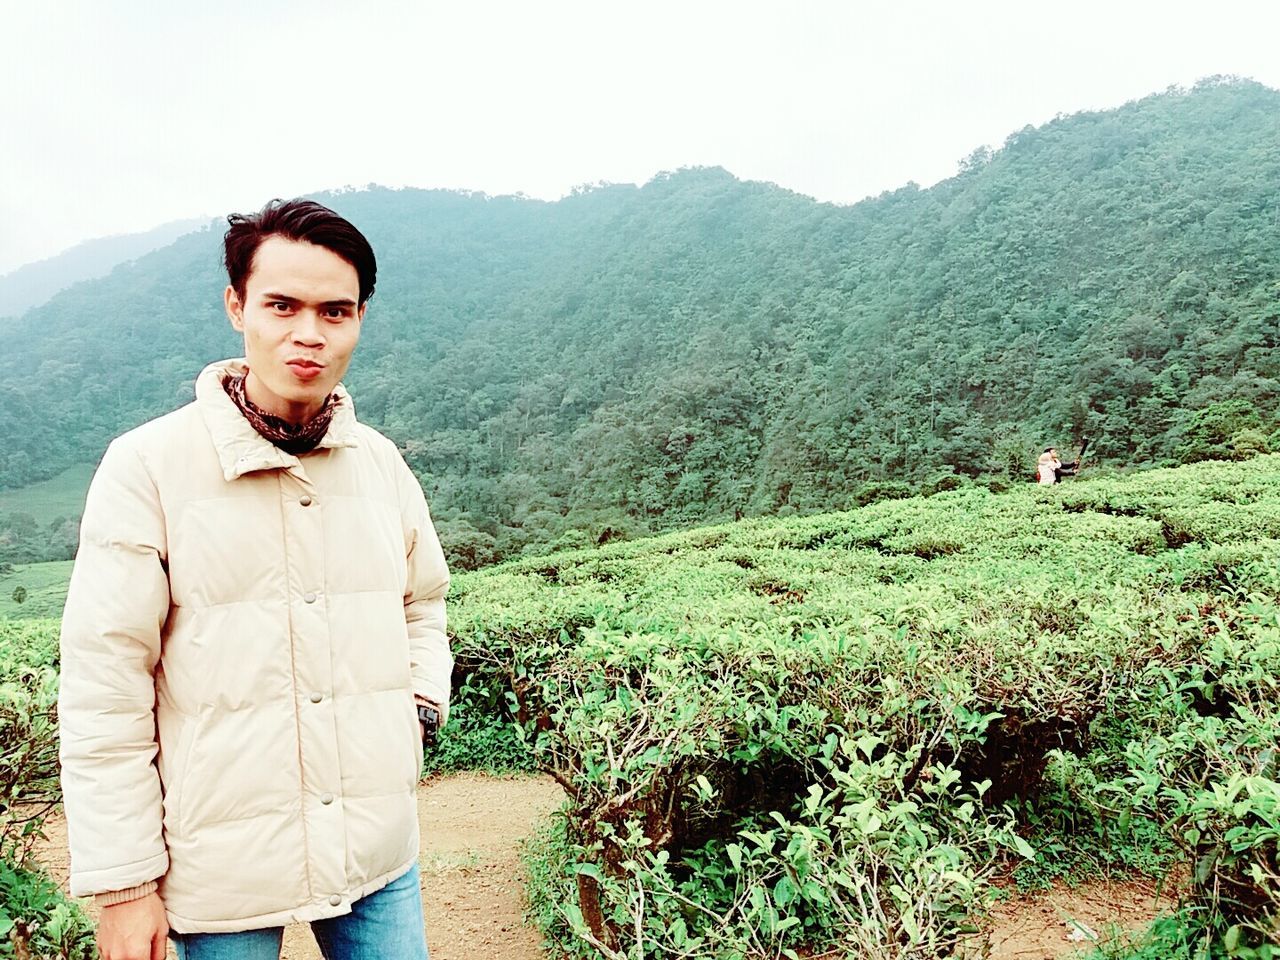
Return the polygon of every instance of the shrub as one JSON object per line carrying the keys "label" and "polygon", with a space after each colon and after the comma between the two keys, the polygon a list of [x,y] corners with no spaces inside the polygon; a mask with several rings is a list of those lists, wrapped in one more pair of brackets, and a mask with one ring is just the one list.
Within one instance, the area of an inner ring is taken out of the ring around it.
{"label": "shrub", "polygon": [[48,660],[52,658],[53,632],[47,623],[0,621],[0,850],[22,862],[37,831],[43,810],[57,799],[58,752],[56,720],[57,672]]}
{"label": "shrub", "polygon": [[[841,651],[833,640],[798,648],[748,636],[632,637],[591,632],[577,644],[518,653],[516,695],[535,754],[571,795],[564,832],[575,866],[576,900],[563,909],[569,929],[606,956],[724,956],[781,951],[810,943],[832,943],[872,957],[883,943],[897,943],[900,957],[935,956],[964,933],[996,850],[1021,846],[1007,818],[980,816],[980,796],[988,786],[965,783],[959,761],[984,724],[955,704],[955,691],[944,692],[952,718],[919,742],[909,732],[926,726],[913,715],[914,688],[883,705],[885,690],[858,684],[870,650]],[[848,730],[863,715],[868,728]]]}
{"label": "shrub", "polygon": [[550,956],[578,960],[594,960],[599,955],[585,940],[574,935],[563,906],[576,900],[577,893],[574,875],[565,868],[577,860],[576,852],[568,839],[568,821],[562,809],[540,824],[523,843],[521,857],[525,873],[526,906],[524,918],[541,932]]}
{"label": "shrub", "polygon": [[424,771],[429,774],[463,770],[483,770],[494,773],[531,772],[536,768],[527,745],[521,740],[514,720],[504,708],[491,702],[483,689],[463,686],[451,701],[449,722],[441,732],[437,746],[426,753]]}
{"label": "shrub", "polygon": [[539,760],[570,794],[564,836],[573,855],[576,897],[564,910],[568,928],[605,955],[730,956],[829,945],[870,957],[891,942],[901,957],[931,957],[959,943],[1001,849],[1030,855],[1007,814],[982,808],[990,782],[973,783],[964,770],[981,762],[981,744],[996,716],[975,709],[978,699],[929,667],[902,686],[892,678],[911,675],[893,647],[815,634],[800,646],[752,635],[632,636],[590,630],[578,641],[513,651],[521,721]]}
{"label": "shrub", "polygon": [[[460,689],[437,767],[531,760],[562,782],[570,798],[532,867],[534,910],[568,956],[764,958],[831,949],[851,958],[945,956],[983,906],[992,869],[1021,864],[1028,883],[1062,873],[1159,868],[1176,846],[1195,884],[1175,929],[1195,957],[1263,957],[1274,951],[1280,821],[1280,566],[1280,455],[1241,461],[1086,480],[1051,490],[1020,487],[1000,496],[974,487],[823,515],[763,519],[519,560],[456,578],[450,613]],[[4,736],[31,743],[57,660],[55,628],[0,625],[0,683],[14,702]],[[35,797],[56,767],[49,751],[32,748],[21,759],[20,791]]]}
{"label": "shrub", "polygon": [[1187,912],[1219,949],[1261,950],[1270,931],[1275,774],[1268,765],[1277,724],[1274,650],[1280,582],[1280,457],[1080,481],[1065,489],[961,490],[804,518],[765,519],[521,561],[460,579],[451,621],[461,673],[514,695],[520,727],[538,765],[560,779],[570,798],[559,824],[564,873],[542,864],[533,895],[568,955],[740,957],[787,956],[830,948],[850,957],[935,956],[948,951],[983,905],[991,869],[1025,862],[1024,878],[1164,867],[1177,847],[1205,876]]}
{"label": "shrub", "polygon": [[39,871],[23,866],[6,856],[0,856],[0,958],[19,960],[26,958],[58,958],[62,960],[97,960],[93,924],[79,906],[62,895],[53,881]]}
{"label": "shrub", "polygon": [[854,491],[851,501],[852,506],[864,506],[881,501],[902,499],[913,496],[916,491],[910,484],[899,481],[874,481],[863,484]]}
{"label": "shrub", "polygon": [[30,858],[31,847],[39,837],[42,819],[57,797],[56,668],[56,623],[25,621],[20,623],[0,621],[0,958],[61,958],[90,960],[96,956],[92,925],[76,904],[66,899]]}
{"label": "shrub", "polygon": [[1267,436],[1259,428],[1245,428],[1232,435],[1229,444],[1233,459],[1242,460],[1249,459],[1257,455],[1271,453],[1270,446]]}
{"label": "shrub", "polygon": [[936,473],[925,479],[921,486],[921,493],[929,495],[962,489],[971,483],[969,478],[959,475],[952,471],[945,471]]}
{"label": "shrub", "polygon": [[1280,947],[1276,918],[1280,913],[1280,687],[1280,620],[1272,607],[1251,602],[1237,612],[1225,607],[1207,610],[1207,638],[1193,659],[1176,669],[1152,667],[1147,682],[1165,698],[1165,710],[1148,718],[1149,735],[1127,744],[1127,768],[1115,783],[1115,795],[1126,798],[1131,810],[1162,821],[1185,852],[1192,867],[1191,922],[1205,943],[1217,943],[1232,957],[1264,956],[1263,949]]}

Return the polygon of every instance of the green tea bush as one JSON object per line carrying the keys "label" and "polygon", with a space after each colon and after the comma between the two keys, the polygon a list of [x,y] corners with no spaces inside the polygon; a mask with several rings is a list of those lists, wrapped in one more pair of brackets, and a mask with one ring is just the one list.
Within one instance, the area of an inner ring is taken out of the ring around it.
{"label": "green tea bush", "polygon": [[[824,939],[870,949],[872,943],[899,942],[902,956],[931,956],[956,942],[982,886],[978,879],[997,849],[1021,845],[1009,821],[980,816],[980,797],[989,784],[966,784],[956,764],[967,743],[977,741],[985,719],[962,708],[972,695],[945,685],[947,716],[921,743],[912,703],[930,681],[922,670],[920,686],[867,682],[880,672],[869,645],[848,645],[834,636],[814,636],[803,646],[739,634],[692,637],[628,636],[592,631],[579,642],[518,654],[516,693],[535,753],[571,796],[566,833],[576,869],[577,903],[565,912],[571,930],[606,955],[640,950],[652,956],[731,955],[737,950],[773,952]],[[837,713],[864,728],[842,736],[831,718]],[[596,692],[574,697],[584,684]],[[622,931],[637,942],[624,948]],[[703,679],[691,688],[690,671]]]}
{"label": "green tea bush", "polygon": [[880,501],[902,499],[912,496],[915,492],[912,486],[904,482],[887,480],[867,482],[855,489],[851,499],[852,506],[863,506]]}
{"label": "green tea bush", "polygon": [[[1158,930],[1172,956],[1258,958],[1274,952],[1280,903],[1280,706],[1280,455],[1041,487],[1027,483],[1000,495],[971,485],[925,497],[883,500],[841,513],[761,519],[519,560],[456,578],[450,613],[459,686],[450,736],[434,760],[439,770],[474,764],[535,765],[560,780],[569,802],[531,856],[531,910],[567,957],[793,958],[825,950],[852,958],[945,956],[980,918],[994,873],[1014,870],[1027,883],[1110,870],[1160,871],[1177,850],[1192,879],[1179,920]],[[57,758],[50,750],[56,625],[0,625],[0,688],[11,708],[2,717],[10,798],[35,799],[52,788]]]}
{"label": "green tea bush", "polygon": [[56,730],[57,656],[57,623],[52,621],[0,621],[0,958],[61,958],[90,960],[96,956],[92,925],[77,905],[61,894],[56,884],[38,869],[30,855],[45,815],[57,799],[57,734]]}
{"label": "green tea bush", "polygon": [[999,495],[973,487],[868,505],[845,513],[756,520],[521,561],[459,578],[451,619],[461,672],[511,694],[523,743],[569,794],[558,842],[568,867],[558,875],[544,859],[533,892],[539,915],[566,952],[615,957],[774,957],[828,949],[853,957],[946,955],[980,914],[993,870],[1021,864],[1030,883],[1059,871],[1162,870],[1178,849],[1194,869],[1187,914],[1213,949],[1257,950],[1270,941],[1275,902],[1275,643],[1280,535],[1280,456],[1042,487],[1027,485]]}
{"label": "green tea bush", "polygon": [[67,899],[48,876],[27,866],[23,866],[7,857],[0,857],[0,957],[4,960],[46,960],[96,960],[98,955],[91,921],[75,903]]}
{"label": "green tea bush", "polygon": [[22,860],[38,827],[42,811],[57,798],[58,752],[56,717],[57,675],[55,663],[57,654],[56,625],[46,621],[0,621],[0,851]]}
{"label": "green tea bush", "polygon": [[1206,949],[1220,946],[1224,957],[1268,957],[1280,943],[1280,794],[1280,619],[1273,600],[1250,592],[1237,607],[1220,601],[1202,608],[1203,643],[1176,668],[1152,665],[1145,679],[1163,701],[1164,709],[1145,718],[1148,736],[1128,743],[1125,768],[1116,778],[1113,790],[1129,804],[1128,809],[1163,821],[1186,854],[1193,873],[1190,926]]}
{"label": "green tea bush", "polygon": [[502,697],[496,698],[485,688],[463,684],[451,699],[449,720],[435,747],[425,752],[424,773],[429,774],[465,770],[482,770],[492,773],[532,772],[536,769],[531,752],[520,738],[517,726]]}
{"label": "green tea bush", "polygon": [[[1060,880],[1074,882],[1121,873],[1134,873],[1163,879],[1176,861],[1177,846],[1156,821],[1141,815],[1117,816],[1114,797],[1108,793],[1116,767],[1106,745],[1099,745],[1083,756],[1061,750],[1051,751],[1039,795],[1015,808],[1017,819],[1037,853],[1036,859],[1023,861],[1014,870],[1015,881],[1020,890],[1043,889]],[[1094,743],[1101,739],[1095,728]]]}
{"label": "green tea bush", "polygon": [[578,859],[567,835],[568,821],[562,810],[538,825],[532,834],[523,841],[521,852],[526,882],[525,919],[543,933],[546,951],[550,957],[589,960],[596,955],[594,949],[587,941],[574,935],[563,905],[577,903],[576,875],[566,870],[566,865],[575,863]]}

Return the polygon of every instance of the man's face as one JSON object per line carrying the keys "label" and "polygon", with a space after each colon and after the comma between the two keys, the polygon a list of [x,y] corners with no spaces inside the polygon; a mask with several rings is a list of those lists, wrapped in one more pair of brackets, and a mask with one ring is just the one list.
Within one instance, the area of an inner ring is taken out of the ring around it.
{"label": "man's face", "polygon": [[354,266],[325,247],[272,235],[258,246],[246,283],[243,301],[229,285],[223,297],[232,326],[243,334],[245,354],[250,371],[245,386],[250,400],[263,409],[296,424],[314,417],[346,371],[359,337],[365,308],[357,306],[360,279]]}

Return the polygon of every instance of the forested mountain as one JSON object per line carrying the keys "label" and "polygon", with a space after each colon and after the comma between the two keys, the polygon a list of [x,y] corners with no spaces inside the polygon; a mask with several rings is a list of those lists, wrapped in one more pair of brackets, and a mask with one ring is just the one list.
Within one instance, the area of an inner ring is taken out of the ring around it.
{"label": "forested mountain", "polygon": [[[379,282],[349,381],[361,416],[401,442],[457,555],[474,563],[536,544],[640,532],[740,515],[832,508],[868,495],[868,485],[1027,475],[1038,449],[1090,437],[1100,461],[1118,466],[1162,464],[1265,449],[1276,426],[1280,313],[1280,93],[1250,82],[1214,80],[1102,112],[1069,116],[1012,134],[998,151],[975,151],[956,177],[924,191],[913,185],[848,207],[821,204],[768,184],[740,182],[720,169],[686,170],[643,186],[599,186],[554,203],[453,192],[375,189],[323,196],[367,232],[379,255]],[[9,325],[9,349],[0,364],[0,483],[18,486],[99,454],[112,434],[182,403],[203,362],[239,351],[221,310],[218,234],[191,234],[92,283],[80,284]]]}
{"label": "forested mountain", "polygon": [[16,316],[49,300],[53,295],[75,283],[104,276],[118,265],[169,244],[180,236],[210,225],[204,218],[170,222],[141,233],[104,237],[85,241],[55,256],[24,265],[0,277],[0,317]]}

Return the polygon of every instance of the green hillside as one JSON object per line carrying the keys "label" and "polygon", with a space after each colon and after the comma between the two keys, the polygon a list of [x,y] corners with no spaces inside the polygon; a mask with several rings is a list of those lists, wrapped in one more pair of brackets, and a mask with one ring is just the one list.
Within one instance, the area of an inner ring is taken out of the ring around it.
{"label": "green hillside", "polygon": [[[1012,134],[998,151],[975,151],[956,177],[924,191],[912,186],[848,207],[821,204],[765,183],[745,183],[718,169],[682,170],[644,185],[587,189],[557,203],[437,191],[369,189],[324,197],[366,230],[380,255],[380,280],[350,381],[361,415],[396,438],[423,480],[456,564],[472,566],[553,543],[579,544],[733,518],[843,508],[895,482],[936,489],[955,477],[1023,479],[1040,448],[1091,437],[1093,455],[1113,466],[1149,466],[1255,454],[1275,442],[1280,332],[1280,93],[1250,82],[1209,81],[1106,111],[1069,116]],[[111,435],[184,402],[201,364],[239,349],[221,311],[217,235],[201,232],[68,291],[9,325],[10,347],[0,364],[0,486],[21,486],[98,457]]]}
{"label": "green hillside", "polygon": [[0,318],[16,316],[48,300],[59,291],[75,283],[103,276],[120,264],[167,245],[181,235],[210,226],[207,219],[191,219],[166,223],[141,233],[103,237],[86,241],[47,259],[26,264],[0,277]]}
{"label": "green hillside", "polygon": [[[10,565],[8,570],[0,572],[0,619],[27,619],[60,618],[64,605],[73,563],[69,561],[54,561],[50,562]],[[20,587],[22,599],[20,603],[14,594]]]}
{"label": "green hillside", "polygon": [[81,515],[93,469],[91,464],[78,464],[48,479],[14,490],[0,490],[0,514],[27,514],[43,527],[60,518],[75,518]]}
{"label": "green hillside", "polygon": [[77,464],[48,479],[13,490],[0,490],[0,564],[33,564],[48,561],[64,561],[73,556],[78,542],[79,520],[93,471],[92,464]]}

